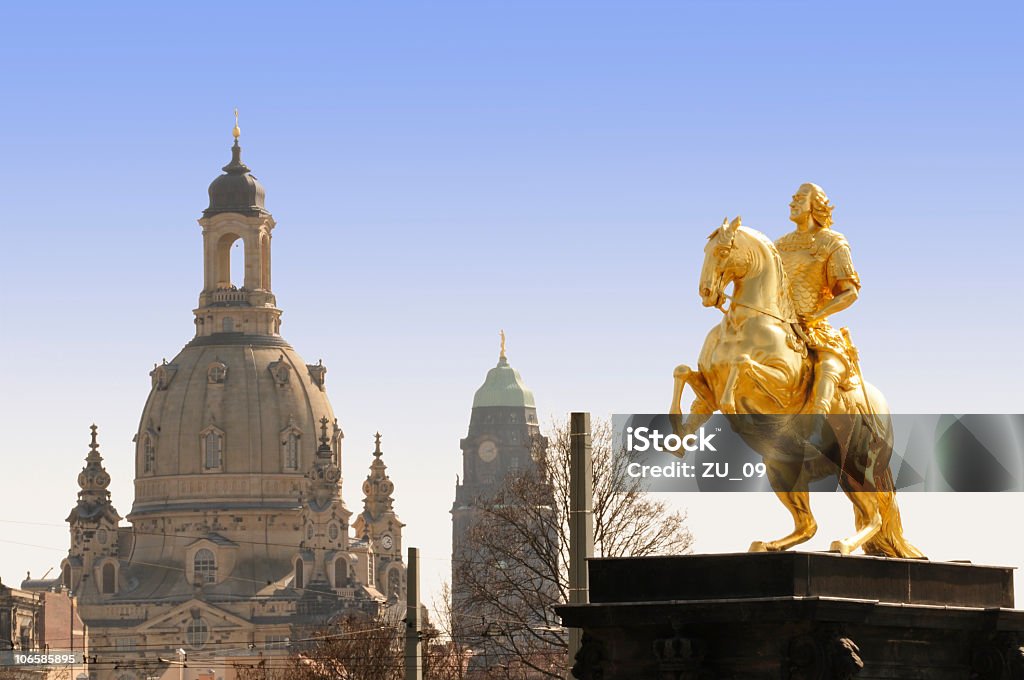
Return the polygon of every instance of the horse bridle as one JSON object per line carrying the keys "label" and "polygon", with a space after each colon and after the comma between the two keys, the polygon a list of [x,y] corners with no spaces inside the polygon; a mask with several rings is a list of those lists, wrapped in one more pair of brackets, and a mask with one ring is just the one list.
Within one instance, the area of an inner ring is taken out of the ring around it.
{"label": "horse bridle", "polygon": [[[746,303],[736,301],[733,296],[727,295],[723,289],[720,293],[722,300],[716,307],[724,314],[727,314],[729,310],[724,309],[725,300],[732,302],[732,307],[737,306],[745,307],[775,319],[783,323],[793,324],[799,326],[798,320],[794,319],[785,319],[765,309]],[[735,247],[736,232],[734,231],[731,236],[730,241],[726,244],[719,245],[731,252]],[[719,235],[721,228],[715,230],[709,238],[713,238]],[[718,278],[720,279],[724,278],[724,274],[720,274]]]}
{"label": "horse bridle", "polygon": [[[784,323],[794,324],[798,324],[797,319],[785,319],[765,309],[746,303],[736,301],[733,296],[728,295],[723,292],[722,297],[732,302],[732,306],[739,306],[744,307],[768,316]],[[727,313],[728,310],[722,309],[723,313]]]}

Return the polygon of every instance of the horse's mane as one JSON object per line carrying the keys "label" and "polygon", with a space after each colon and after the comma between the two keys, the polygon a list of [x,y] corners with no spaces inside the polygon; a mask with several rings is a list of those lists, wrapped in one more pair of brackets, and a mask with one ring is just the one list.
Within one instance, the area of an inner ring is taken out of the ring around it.
{"label": "horse's mane", "polygon": [[778,251],[773,241],[761,232],[745,225],[740,225],[739,230],[755,238],[778,256]]}
{"label": "horse's mane", "polygon": [[787,275],[782,264],[782,258],[774,242],[761,232],[745,225],[740,225],[738,230],[760,243],[768,251],[776,269],[779,278],[778,305],[783,317],[789,319],[795,319],[795,310],[789,293],[790,289]]}

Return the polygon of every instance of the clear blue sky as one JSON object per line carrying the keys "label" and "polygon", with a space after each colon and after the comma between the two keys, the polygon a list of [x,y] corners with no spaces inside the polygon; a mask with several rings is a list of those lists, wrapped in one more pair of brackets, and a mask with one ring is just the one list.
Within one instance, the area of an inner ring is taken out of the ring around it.
{"label": "clear blue sky", "polygon": [[[231,108],[240,108],[244,158],[267,188],[267,206],[275,215],[274,288],[284,313],[283,334],[309,362],[325,359],[330,397],[346,431],[345,498],[357,509],[375,430],[381,429],[408,542],[423,548],[431,590],[449,569],[450,505],[473,393],[497,358],[498,329],[509,334],[509,357],[535,392],[541,414],[660,411],[669,403],[672,366],[694,358],[718,312],[701,309],[695,291],[703,238],[728,213],[775,237],[787,230],[788,198],[803,180],[821,183],[836,204],[836,228],[848,235],[864,284],[861,300],[844,315],[863,354],[865,371],[900,412],[1021,412],[1023,370],[1010,351],[1024,331],[1018,310],[1022,231],[1022,6],[1018,3],[643,2],[474,2],[328,3],[21,4],[0,14],[0,205],[3,217],[0,425],[4,434],[0,515],[0,576],[9,583],[59,564],[91,421],[98,422],[116,505],[123,515],[131,508],[132,444],[154,361],[172,357],[192,335],[191,313],[202,281],[198,219],[208,183],[229,159]],[[784,528],[785,513],[772,498],[744,499],[777,521],[732,518],[714,499],[677,499],[690,508],[700,550],[739,548]],[[1024,548],[965,542],[930,510],[906,511],[907,532],[933,554],[1024,565]],[[1020,497],[948,499],[967,528],[1022,509]],[[849,509],[836,506],[834,525],[823,525],[821,546],[850,528]]]}

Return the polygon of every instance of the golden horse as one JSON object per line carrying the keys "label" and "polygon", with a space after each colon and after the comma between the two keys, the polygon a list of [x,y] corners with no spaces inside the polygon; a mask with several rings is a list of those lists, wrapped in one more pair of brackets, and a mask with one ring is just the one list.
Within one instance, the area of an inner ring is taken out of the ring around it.
{"label": "golden horse", "polygon": [[[807,413],[813,367],[790,299],[781,258],[773,243],[760,232],[741,225],[738,217],[730,223],[727,219],[708,239],[699,287],[703,305],[724,310],[723,321],[709,332],[699,355],[697,371],[683,364],[674,370],[674,391],[670,411],[674,426],[682,434],[694,432],[717,410],[727,415],[734,428],[765,460],[767,477],[776,494],[794,517],[794,531],[783,538],[768,542],[754,541],[750,551],[782,551],[806,541],[816,533],[817,525],[810,508],[809,482],[833,473],[854,506],[856,533],[832,543],[830,549],[846,555],[862,547],[867,554],[919,558],[924,555],[904,539],[889,462],[892,450],[892,422],[884,396],[866,381],[852,389],[839,389],[829,415]],[[686,422],[682,420],[681,399],[685,385],[690,385],[696,396]],[[728,297],[725,288],[733,283],[730,308],[722,309]]]}

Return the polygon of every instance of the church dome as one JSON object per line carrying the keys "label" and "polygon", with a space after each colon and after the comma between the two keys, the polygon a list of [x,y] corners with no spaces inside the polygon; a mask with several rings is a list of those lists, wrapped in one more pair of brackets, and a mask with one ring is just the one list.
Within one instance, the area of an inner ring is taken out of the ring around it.
{"label": "church dome", "polygon": [[268,214],[264,207],[265,199],[265,191],[262,185],[241,160],[241,149],[236,138],[232,150],[232,161],[221,169],[226,173],[215,178],[209,187],[209,207],[202,213],[207,217],[222,213],[236,213],[248,216],[257,216]]}
{"label": "church dome", "polygon": [[340,464],[340,434],[324,386],[326,369],[321,364],[307,365],[291,347],[278,337],[247,337],[238,342],[228,333],[193,339],[174,359],[156,366],[151,374],[152,384],[136,437],[136,491],[132,517],[153,513],[192,512],[210,508],[268,510],[297,509],[303,480],[315,457],[323,419],[330,425],[327,433]]}
{"label": "church dome", "polygon": [[496,366],[489,371],[483,384],[475,393],[473,403],[473,408],[482,407],[519,407],[536,408],[533,393],[524,383],[518,371],[510,366],[503,352]]}

